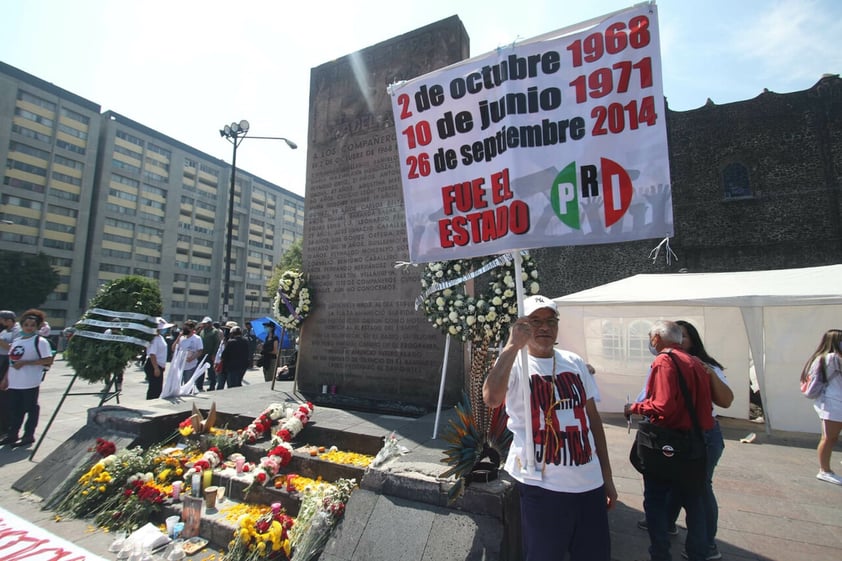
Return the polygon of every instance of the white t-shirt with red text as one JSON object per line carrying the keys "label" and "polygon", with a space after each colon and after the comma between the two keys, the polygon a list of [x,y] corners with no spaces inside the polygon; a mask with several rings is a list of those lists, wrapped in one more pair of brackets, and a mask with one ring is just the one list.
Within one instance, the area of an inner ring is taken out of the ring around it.
{"label": "white t-shirt with red text", "polygon": [[[30,336],[22,335],[13,341],[9,352],[10,366],[8,371],[9,389],[28,389],[38,387],[41,383],[45,366],[38,364],[28,364],[17,369],[12,365],[18,361],[33,361],[52,356],[52,349],[48,339],[34,334]],[[35,343],[37,339],[38,345],[38,350],[36,350]]]}
{"label": "white t-shirt with red text", "polygon": [[[528,366],[530,377],[530,413],[524,410],[521,386],[524,382],[521,372],[520,354],[516,359],[510,375],[506,399],[506,409],[509,416],[508,427],[514,435],[504,468],[513,478],[523,483],[561,492],[580,493],[599,488],[604,482],[586,408],[587,400],[596,394],[596,384],[583,359],[572,352],[554,349],[555,359],[529,356]],[[533,454],[537,471],[543,474],[540,480],[525,477],[521,470],[526,468],[526,453]],[[525,424],[528,420],[532,424],[533,444],[525,444]]]}

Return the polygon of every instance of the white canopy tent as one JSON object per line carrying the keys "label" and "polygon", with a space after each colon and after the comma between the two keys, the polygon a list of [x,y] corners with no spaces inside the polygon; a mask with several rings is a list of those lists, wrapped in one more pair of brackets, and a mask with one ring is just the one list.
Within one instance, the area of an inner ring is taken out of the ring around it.
{"label": "white canopy tent", "polygon": [[558,342],[560,346],[578,353],[597,370],[596,380],[601,394],[600,410],[620,413],[627,399],[634,400],[642,388],[652,357],[648,350],[648,329],[656,319],[686,320],[697,327],[710,354],[726,367],[725,372],[735,397],[732,407],[717,413],[736,418],[748,418],[750,377],[757,376],[768,431],[773,429],[815,433],[821,430],[811,401],[800,395],[798,379],[803,364],[816,348],[823,333],[832,328],[842,328],[842,264],[810,268],[726,273],[642,274],[555,299],[560,315]]}

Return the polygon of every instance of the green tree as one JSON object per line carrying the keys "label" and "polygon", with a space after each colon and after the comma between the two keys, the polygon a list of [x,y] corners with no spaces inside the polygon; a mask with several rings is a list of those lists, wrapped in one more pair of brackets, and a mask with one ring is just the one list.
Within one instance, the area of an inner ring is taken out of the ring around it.
{"label": "green tree", "polygon": [[276,293],[281,276],[288,270],[302,270],[302,247],[303,239],[299,238],[285,251],[280,260],[275,266],[271,277],[267,283],[267,289],[269,293],[273,295]]}
{"label": "green tree", "polygon": [[6,271],[7,280],[0,294],[0,309],[7,309],[20,312],[29,308],[36,308],[40,306],[58,285],[60,280],[58,272],[51,267],[49,257],[43,253],[35,254],[0,250],[0,270]]}
{"label": "green tree", "polygon": [[[110,316],[92,313],[93,308],[120,312],[129,312],[143,314],[153,317],[161,315],[163,309],[158,282],[141,276],[128,276],[113,281],[104,286],[89,302],[89,308],[83,316],[77,328],[77,333],[70,339],[64,356],[79,377],[92,383],[108,381],[112,375],[122,374],[130,360],[139,352],[140,346],[126,342],[107,341],[83,336],[81,332],[90,331],[102,334],[108,328],[84,324],[84,320],[96,320],[107,322],[114,320]],[[130,336],[147,341],[152,339],[153,334],[131,329],[120,329],[118,334]],[[152,320],[140,322],[134,321],[152,327],[156,324]]]}

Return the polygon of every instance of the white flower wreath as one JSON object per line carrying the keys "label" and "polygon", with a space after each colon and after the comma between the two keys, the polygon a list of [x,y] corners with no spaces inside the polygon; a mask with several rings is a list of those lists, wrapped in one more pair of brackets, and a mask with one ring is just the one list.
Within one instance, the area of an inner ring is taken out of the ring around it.
{"label": "white flower wreath", "polygon": [[305,273],[295,269],[284,271],[279,281],[278,288],[273,307],[275,318],[286,329],[297,329],[309,313],[311,304],[310,291],[306,284]]}
{"label": "white flower wreath", "polygon": [[[484,292],[477,297],[466,295],[464,282],[429,294],[423,299],[421,307],[429,322],[444,333],[463,341],[501,341],[507,332],[508,325],[517,319],[516,290],[514,280],[514,264],[510,262],[491,271],[491,281]],[[421,280],[422,290],[426,292],[430,287],[460,278],[488,263],[490,258],[428,263]],[[530,295],[538,293],[539,287],[537,266],[532,258],[524,254],[522,261],[522,274],[525,293]]]}

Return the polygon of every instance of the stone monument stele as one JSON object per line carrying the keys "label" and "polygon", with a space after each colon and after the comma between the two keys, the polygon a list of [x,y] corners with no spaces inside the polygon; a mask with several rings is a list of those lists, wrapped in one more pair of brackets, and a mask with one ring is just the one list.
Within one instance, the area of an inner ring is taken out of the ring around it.
{"label": "stone monument stele", "polygon": [[[462,23],[456,15],[321,65],[311,70],[307,171],[303,247],[303,268],[312,292],[313,310],[302,325],[297,379],[298,389],[312,401],[375,411],[418,414],[436,409],[446,338],[413,305],[421,291],[420,280],[424,265],[396,268],[396,263],[408,259],[406,227],[396,136],[388,85],[410,79],[469,58],[469,39]],[[443,404],[449,407],[460,400],[464,376],[462,344],[451,342]]]}

